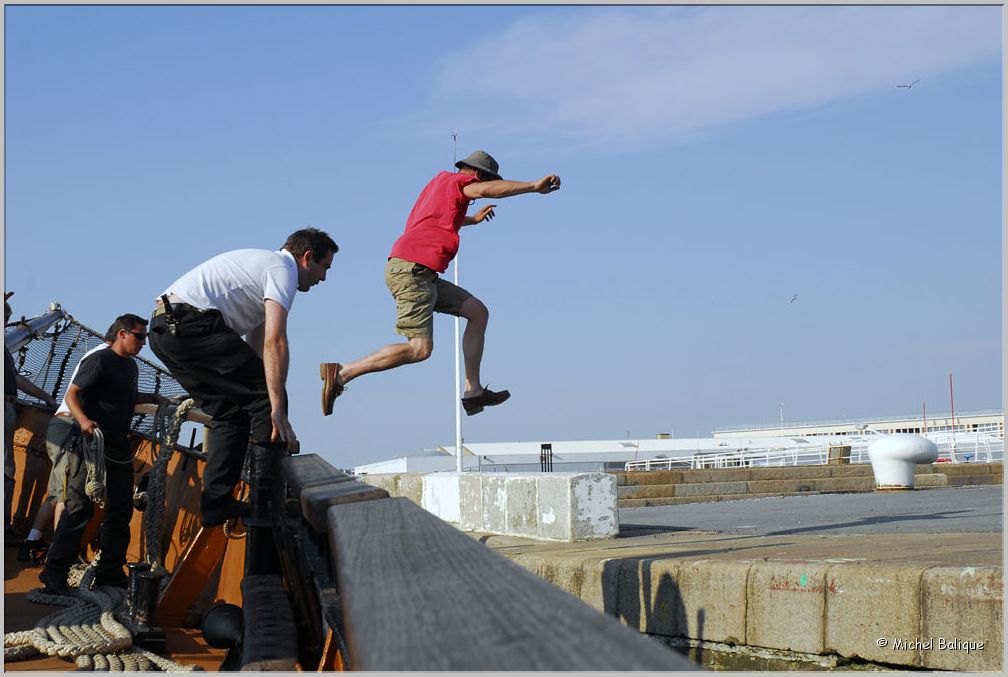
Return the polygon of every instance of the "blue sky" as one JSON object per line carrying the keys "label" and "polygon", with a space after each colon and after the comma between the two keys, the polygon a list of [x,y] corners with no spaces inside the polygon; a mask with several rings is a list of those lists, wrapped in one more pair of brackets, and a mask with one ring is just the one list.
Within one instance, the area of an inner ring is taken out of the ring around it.
{"label": "blue sky", "polygon": [[303,447],[344,468],[454,442],[453,319],[438,315],[430,361],[356,379],[328,418],[320,415],[318,362],[352,360],[398,338],[382,266],[419,191],[434,173],[451,165],[455,131],[459,158],[480,147],[498,158],[504,177],[527,181],[558,172],[564,188],[550,196],[526,195],[499,201],[495,221],[462,231],[461,280],[492,311],[482,374],[491,387],[511,389],[510,402],[463,421],[470,442],[643,438],[667,431],[684,438],[729,425],[778,422],[781,401],[787,421],[861,417],[948,410],[948,371],[955,373],[957,410],[1001,408],[1002,82],[1001,7],[319,7],[5,7],[5,289],[14,290],[15,314],[35,315],[57,300],[80,321],[102,331],[119,312],[149,313],[155,296],[189,268],[224,250],[248,247],[278,248],[295,229],[311,224],[327,230],[341,246],[327,282],[297,297],[291,316],[291,418]]}

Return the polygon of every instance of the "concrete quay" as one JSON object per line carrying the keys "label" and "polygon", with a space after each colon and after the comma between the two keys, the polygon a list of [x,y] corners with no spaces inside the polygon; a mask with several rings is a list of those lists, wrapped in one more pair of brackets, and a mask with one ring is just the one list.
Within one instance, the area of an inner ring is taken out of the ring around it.
{"label": "concrete quay", "polygon": [[[935,669],[961,671],[1000,671],[1003,667],[1003,563],[1000,486],[971,489],[934,489],[866,500],[878,495],[829,496],[832,506],[845,499],[852,514],[838,520],[839,532],[815,525],[750,533],[717,533],[698,529],[704,517],[694,515],[692,525],[676,526],[676,507],[662,508],[668,515],[640,525],[647,510],[621,510],[621,536],[615,539],[569,543],[544,542],[509,536],[472,534],[511,560],[626,624],[670,644],[690,648],[693,657],[721,656],[721,666],[784,669],[804,667]],[[738,525],[759,523],[761,512],[790,501],[794,512],[816,517],[818,496],[697,504],[696,509],[735,510]],[[949,508],[948,501],[966,501],[986,527],[979,533],[896,533],[968,510]],[[931,512],[886,522],[886,508],[924,495]],[[873,522],[877,533],[850,533],[850,525]],[[723,659],[733,653],[741,660]]]}

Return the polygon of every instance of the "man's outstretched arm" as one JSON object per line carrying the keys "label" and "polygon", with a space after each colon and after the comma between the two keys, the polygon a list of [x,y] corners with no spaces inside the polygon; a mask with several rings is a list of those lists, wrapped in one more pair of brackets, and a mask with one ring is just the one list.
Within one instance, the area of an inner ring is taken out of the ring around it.
{"label": "man's outstretched arm", "polygon": [[284,441],[292,452],[297,452],[297,438],[287,417],[285,389],[289,366],[289,349],[287,337],[287,311],[281,304],[267,298],[264,302],[265,308],[265,318],[263,340],[263,359],[275,438]]}
{"label": "man's outstretched arm", "polygon": [[57,405],[55,399],[48,393],[37,386],[27,378],[20,374],[16,374],[15,382],[17,389],[45,402],[54,409]]}
{"label": "man's outstretched arm", "polygon": [[498,180],[482,181],[466,184],[462,190],[464,195],[472,199],[484,198],[499,199],[532,192],[544,194],[556,191],[560,188],[560,177],[556,175],[547,175],[534,182],[522,182],[506,180]]}

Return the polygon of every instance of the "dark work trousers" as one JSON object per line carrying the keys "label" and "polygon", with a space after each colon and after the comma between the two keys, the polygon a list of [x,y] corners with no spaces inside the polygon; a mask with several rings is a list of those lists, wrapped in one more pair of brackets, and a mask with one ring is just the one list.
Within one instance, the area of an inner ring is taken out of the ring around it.
{"label": "dark work trousers", "polygon": [[251,346],[226,324],[217,310],[202,311],[185,304],[172,304],[177,323],[175,334],[168,330],[166,314],[155,315],[150,322],[150,347],[202,410],[213,418],[203,477],[201,512],[204,522],[224,513],[231,502],[233,490],[240,477],[250,439],[257,444],[269,445],[273,427],[263,361]]}
{"label": "dark work trousers", "polygon": [[16,472],[14,460],[13,441],[16,425],[16,406],[5,397],[4,430],[4,451],[5,455],[4,464],[4,523],[5,529],[11,526],[13,495],[16,487],[15,478]]}
{"label": "dark work trousers", "polygon": [[[134,509],[132,500],[134,481],[133,464],[112,461],[107,458],[128,458],[124,440],[123,448],[111,450],[106,446],[105,514],[99,530],[99,546],[101,553],[95,578],[110,575],[122,575],[130,536],[130,523]],[[94,513],[94,505],[85,492],[87,469],[78,445],[67,450],[67,485],[64,509],[46,557],[45,571],[64,582],[71,567],[76,563],[81,547],[81,538]]]}

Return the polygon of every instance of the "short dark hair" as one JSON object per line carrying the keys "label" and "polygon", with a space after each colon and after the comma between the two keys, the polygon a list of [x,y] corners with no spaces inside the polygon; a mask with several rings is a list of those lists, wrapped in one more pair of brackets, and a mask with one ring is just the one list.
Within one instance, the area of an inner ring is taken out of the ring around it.
{"label": "short dark hair", "polygon": [[315,262],[321,261],[330,251],[334,254],[338,252],[338,246],[328,234],[314,227],[308,227],[294,232],[288,238],[282,248],[288,251],[297,258],[303,256],[306,252],[311,251]]}
{"label": "short dark hair", "polygon": [[132,313],[127,313],[118,317],[108,329],[103,339],[109,342],[114,342],[120,330],[131,331],[139,325],[146,327],[148,320]]}

